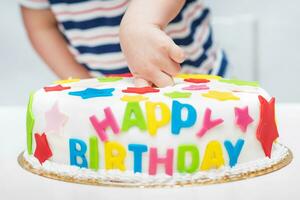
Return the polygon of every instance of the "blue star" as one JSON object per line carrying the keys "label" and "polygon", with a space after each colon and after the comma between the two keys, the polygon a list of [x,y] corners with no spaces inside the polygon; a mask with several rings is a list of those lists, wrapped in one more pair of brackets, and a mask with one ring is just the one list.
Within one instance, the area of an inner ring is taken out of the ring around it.
{"label": "blue star", "polygon": [[116,89],[112,88],[102,89],[88,88],[87,88],[87,89],[80,91],[73,92],[69,92],[69,95],[78,96],[79,96],[83,99],[93,98],[98,97],[104,97],[113,96],[112,92]]}

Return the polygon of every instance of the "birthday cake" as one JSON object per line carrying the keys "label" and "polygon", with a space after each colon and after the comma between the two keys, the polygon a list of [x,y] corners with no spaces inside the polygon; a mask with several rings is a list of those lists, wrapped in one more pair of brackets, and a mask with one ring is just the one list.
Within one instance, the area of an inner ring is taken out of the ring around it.
{"label": "birthday cake", "polygon": [[134,87],[132,78],[129,74],[82,80],[76,79],[60,80],[31,94],[27,111],[27,149],[23,154],[22,161],[35,172],[49,177],[76,182],[109,183],[115,183],[139,185],[171,185],[219,180],[266,169],[286,159],[289,152],[287,148],[279,143],[277,139],[279,136],[275,119],[275,99],[271,97],[255,82],[226,79],[216,76],[209,75],[181,74],[174,78],[174,86],[163,88],[146,87],[138,88]]}

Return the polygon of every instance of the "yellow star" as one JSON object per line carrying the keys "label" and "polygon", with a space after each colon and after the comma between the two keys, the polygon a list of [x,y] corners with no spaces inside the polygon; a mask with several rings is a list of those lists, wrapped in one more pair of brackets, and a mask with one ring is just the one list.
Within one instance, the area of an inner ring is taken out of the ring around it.
{"label": "yellow star", "polygon": [[200,74],[180,74],[175,77],[177,78],[181,78],[186,79],[190,78],[197,79],[211,79],[218,80],[222,78],[222,77],[214,75]]}
{"label": "yellow star", "polygon": [[233,100],[239,100],[240,98],[236,96],[235,96],[230,92],[224,92],[212,90],[207,93],[202,94],[202,96],[209,98],[212,98],[220,101]]}
{"label": "yellow star", "polygon": [[124,95],[121,99],[122,101],[129,102],[139,102],[144,100],[148,100],[148,97],[147,97],[140,95],[134,95],[132,96],[128,95]]}
{"label": "yellow star", "polygon": [[79,82],[80,80],[81,79],[77,79],[69,78],[70,79],[63,80],[59,80],[54,82],[54,84],[63,84],[70,83]]}

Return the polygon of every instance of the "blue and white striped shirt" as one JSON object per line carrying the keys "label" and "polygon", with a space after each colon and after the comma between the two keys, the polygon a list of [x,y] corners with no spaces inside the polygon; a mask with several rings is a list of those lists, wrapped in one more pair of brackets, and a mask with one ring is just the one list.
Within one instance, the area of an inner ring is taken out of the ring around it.
{"label": "blue and white striped shirt", "polygon": [[[93,74],[98,75],[128,73],[129,71],[125,58],[121,50],[118,36],[120,23],[124,13],[130,0],[20,0],[20,3],[24,6],[35,9],[46,9],[50,8],[58,21],[59,27],[69,46],[71,52],[79,63],[86,68]],[[223,51],[214,43],[212,31],[210,24],[210,12],[208,8],[204,7],[200,0],[187,0],[180,13],[170,23],[166,28],[165,31],[174,41],[178,45],[184,50],[187,58],[181,65],[183,73],[198,73],[224,75],[227,65],[227,60]]]}

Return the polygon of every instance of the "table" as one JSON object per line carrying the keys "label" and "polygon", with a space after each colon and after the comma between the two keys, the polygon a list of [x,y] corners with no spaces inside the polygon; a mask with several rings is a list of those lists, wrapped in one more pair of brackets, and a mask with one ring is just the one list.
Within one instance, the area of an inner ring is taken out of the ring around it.
{"label": "table", "polygon": [[299,184],[300,178],[300,160],[298,156],[300,152],[299,144],[300,140],[300,104],[277,104],[277,111],[278,125],[282,143],[286,144],[293,151],[294,159],[290,165],[274,173],[259,177],[242,181],[216,185],[200,186],[177,188],[158,189],[118,188],[90,186],[61,182],[44,178],[30,173],[22,169],[17,162],[17,157],[20,152],[25,149],[26,140],[25,127],[25,115],[26,111],[25,107],[18,106],[6,107],[0,106],[0,121],[1,129],[0,134],[1,138],[0,143],[0,191],[1,199],[19,200],[22,199],[41,199],[45,200],[52,199],[70,199],[74,200],[95,199],[141,199],[153,199],[158,200],[173,199],[225,199],[236,200],[247,199],[251,200],[256,199],[284,199],[288,197],[289,200],[300,199],[300,188]]}

